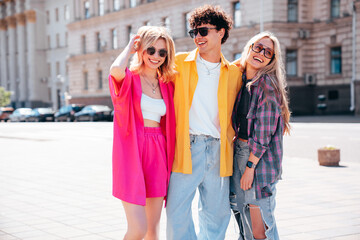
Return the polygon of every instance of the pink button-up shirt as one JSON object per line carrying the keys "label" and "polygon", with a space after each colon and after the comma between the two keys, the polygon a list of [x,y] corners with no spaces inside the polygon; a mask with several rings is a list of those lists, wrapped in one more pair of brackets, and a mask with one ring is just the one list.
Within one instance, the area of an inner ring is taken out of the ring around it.
{"label": "pink button-up shirt", "polygon": [[[119,84],[110,74],[109,79],[109,88],[114,108],[113,149],[112,159],[113,161],[113,195],[122,200],[131,203],[141,205],[145,205],[146,201],[146,192],[141,160],[143,148],[144,136],[144,122],[140,105],[142,92],[141,83],[139,75],[126,69],[126,76]],[[173,99],[174,87],[173,82],[163,83],[160,78],[159,85],[166,107],[166,114],[161,118],[160,125],[163,133],[166,139],[166,149],[168,176],[167,182],[168,184],[174,158],[175,140],[175,115]]]}

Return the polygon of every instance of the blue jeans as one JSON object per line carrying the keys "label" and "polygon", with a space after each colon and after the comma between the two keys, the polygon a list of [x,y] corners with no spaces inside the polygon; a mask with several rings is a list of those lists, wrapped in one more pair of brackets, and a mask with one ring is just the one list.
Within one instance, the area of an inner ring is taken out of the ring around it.
{"label": "blue jeans", "polygon": [[279,237],[275,220],[274,213],[275,208],[276,184],[277,182],[271,184],[270,188],[272,192],[272,196],[260,199],[256,199],[254,187],[246,191],[242,190],[240,187],[240,180],[245,170],[247,161],[249,157],[250,151],[247,143],[237,140],[234,145],[234,162],[233,169],[234,167],[233,175],[230,179],[230,201],[231,207],[234,213],[239,226],[240,233],[239,240],[252,240],[253,238],[249,206],[249,204],[255,205],[259,207],[264,222],[266,239],[273,240],[278,240]]}
{"label": "blue jeans", "polygon": [[[190,135],[192,163],[192,174],[185,174],[174,172],[171,174],[167,199],[167,205],[166,209],[167,217],[167,240],[193,240],[197,239],[206,240],[224,240],[226,231],[230,219],[229,188],[229,177],[220,177],[220,140],[210,136],[200,135]],[[199,226],[200,232],[196,237],[191,207],[197,188],[199,192]]]}

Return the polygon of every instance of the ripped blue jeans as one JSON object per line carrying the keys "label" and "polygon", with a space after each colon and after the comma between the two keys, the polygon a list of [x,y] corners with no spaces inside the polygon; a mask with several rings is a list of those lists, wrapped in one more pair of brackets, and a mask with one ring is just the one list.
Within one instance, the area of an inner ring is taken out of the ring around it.
{"label": "ripped blue jeans", "polygon": [[272,196],[260,199],[256,199],[254,185],[250,190],[245,191],[240,188],[240,179],[245,170],[250,153],[248,143],[236,140],[234,147],[234,154],[233,175],[230,179],[230,204],[238,224],[240,233],[239,236],[239,240],[253,240],[253,238],[250,214],[250,208],[249,204],[255,205],[259,207],[262,216],[265,229],[266,229],[265,234],[268,240],[278,240],[279,238],[274,215],[276,190],[276,182],[270,185]]}

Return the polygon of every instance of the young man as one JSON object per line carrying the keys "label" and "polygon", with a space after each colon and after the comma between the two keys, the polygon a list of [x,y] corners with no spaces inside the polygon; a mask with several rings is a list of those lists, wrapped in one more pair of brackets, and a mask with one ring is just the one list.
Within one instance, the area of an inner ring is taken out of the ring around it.
{"label": "young man", "polygon": [[167,239],[174,239],[185,240],[197,239],[192,218],[191,206],[197,188],[200,194],[199,203],[199,222],[200,230],[198,239],[209,239],[213,240],[224,239],[230,217],[229,190],[229,178],[232,174],[233,168],[233,149],[232,142],[234,134],[231,124],[231,115],[236,95],[241,86],[239,68],[229,63],[221,53],[221,45],[227,40],[232,24],[231,18],[219,7],[205,5],[194,10],[189,20],[192,29],[189,33],[197,48],[191,52],[177,54],[176,59],[176,69],[179,73],[175,81],[175,87],[174,100],[176,116],[176,144],[175,155],[169,187],[167,206]]}

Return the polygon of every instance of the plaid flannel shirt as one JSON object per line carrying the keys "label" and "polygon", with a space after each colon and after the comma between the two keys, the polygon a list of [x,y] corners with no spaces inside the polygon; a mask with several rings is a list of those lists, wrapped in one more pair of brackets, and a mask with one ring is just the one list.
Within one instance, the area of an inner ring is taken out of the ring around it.
{"label": "plaid flannel shirt", "polygon": [[[254,181],[253,185],[255,189],[257,199],[267,197],[272,195],[269,185],[273,183],[281,178],[282,167],[281,167],[283,151],[283,135],[284,123],[281,114],[280,102],[279,97],[272,85],[270,79],[267,75],[263,75],[259,80],[252,84],[250,91],[250,105],[247,117],[248,121],[248,144],[251,152],[260,159],[255,170]],[[241,98],[241,90],[240,90],[235,103],[232,117],[233,127],[237,137],[238,127],[235,123],[236,111],[238,105]]]}

